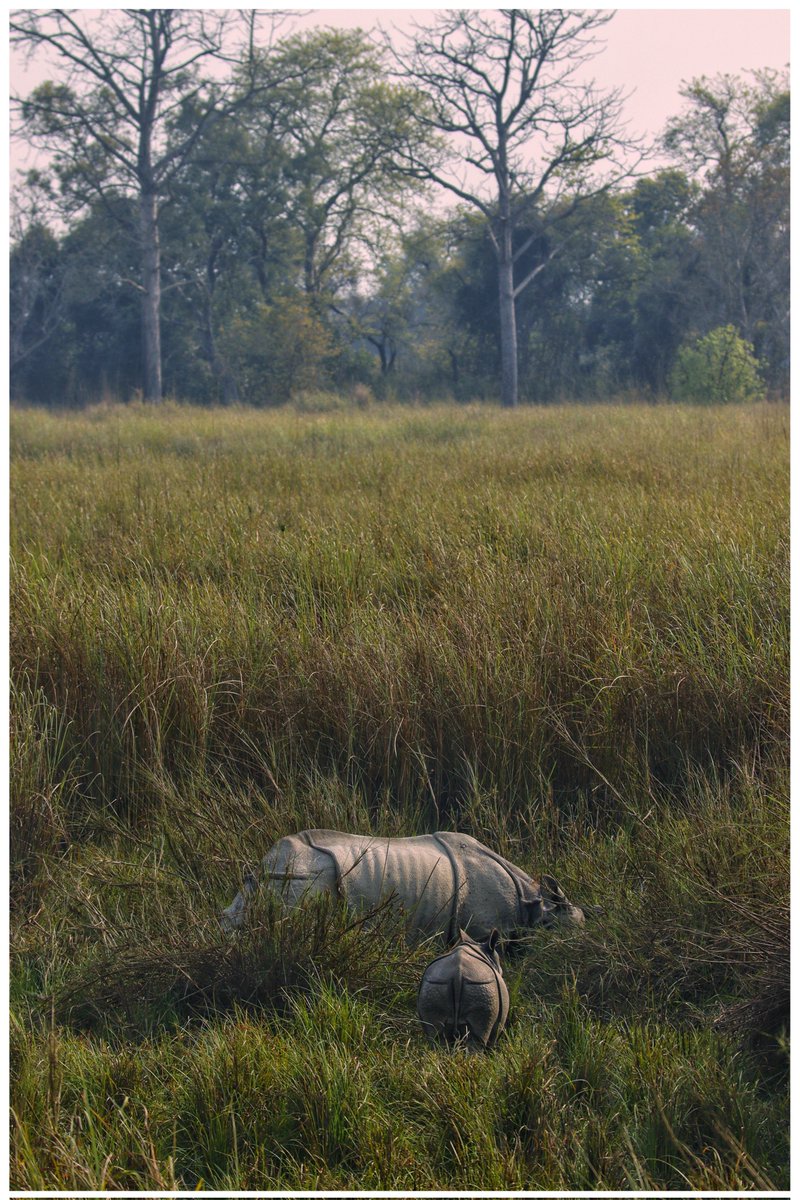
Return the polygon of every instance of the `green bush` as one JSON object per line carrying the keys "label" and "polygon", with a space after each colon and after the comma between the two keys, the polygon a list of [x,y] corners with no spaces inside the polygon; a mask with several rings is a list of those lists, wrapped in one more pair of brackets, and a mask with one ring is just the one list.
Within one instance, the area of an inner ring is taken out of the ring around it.
{"label": "green bush", "polygon": [[741,338],[732,325],[717,327],[704,337],[681,348],[670,378],[670,390],[673,398],[682,401],[707,404],[748,402],[763,399],[765,391],[752,345]]}
{"label": "green bush", "polygon": [[221,333],[219,341],[221,350],[232,365],[244,401],[259,406],[282,404],[302,392],[321,389],[327,381],[328,370],[335,356],[335,347],[330,335],[312,304],[303,297],[282,298],[279,304],[258,304],[248,315],[237,315]]}

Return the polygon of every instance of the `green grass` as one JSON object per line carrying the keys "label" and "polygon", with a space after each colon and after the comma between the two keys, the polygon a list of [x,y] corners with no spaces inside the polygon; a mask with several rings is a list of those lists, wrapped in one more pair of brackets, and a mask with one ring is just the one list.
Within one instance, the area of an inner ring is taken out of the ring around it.
{"label": "green grass", "polygon": [[[785,1016],[788,979],[788,410],[765,405],[742,408],[565,407],[508,413],[481,408],[380,409],[326,414],[109,407],[71,416],[19,410],[12,417],[12,962],[13,1185],[20,1188],[658,1188],[749,1189],[788,1185]],[[605,909],[581,934],[541,934],[505,967],[513,1002],[508,1031],[495,1054],[478,1059],[428,1050],[414,1017],[414,989],[431,949],[408,949],[390,909],[367,929],[327,905],[288,915],[261,897],[249,929],[232,941],[220,935],[215,915],[274,839],[312,825],[400,835],[445,826],[469,831],[532,872],[552,872],[574,899]]]}

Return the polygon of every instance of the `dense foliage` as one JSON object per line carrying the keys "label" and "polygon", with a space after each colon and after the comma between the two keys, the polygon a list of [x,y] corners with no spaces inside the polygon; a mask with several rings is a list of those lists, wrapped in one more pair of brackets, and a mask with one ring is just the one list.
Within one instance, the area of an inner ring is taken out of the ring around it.
{"label": "dense foliage", "polygon": [[[202,403],[278,404],[309,391],[359,388],[380,398],[453,397],[461,401],[499,396],[501,346],[497,245],[500,225],[511,230],[505,258],[514,258],[515,279],[527,283],[515,302],[520,398],[528,403],[637,393],[665,396],[680,348],[728,325],[753,350],[759,378],[773,395],[788,388],[788,242],[789,112],[787,82],[778,72],[695,81],[685,91],[686,109],[669,124],[660,148],[675,164],[594,192],[586,186],[589,152],[545,172],[550,191],[530,181],[522,148],[505,215],[488,204],[440,206],[431,179],[443,137],[425,131],[426,88],[390,78],[387,57],[362,32],[319,31],[279,39],[247,60],[226,84],[227,107],[216,112],[196,78],[170,75],[170,105],[161,118],[157,160],[165,164],[157,198],[160,265],[160,331],[164,393]],[[11,261],[12,394],[19,400],[56,406],[81,404],[108,395],[129,399],[144,390],[140,196],[122,184],[97,137],[84,159],[70,119],[73,91],[47,83],[21,106],[23,136],[61,148],[50,173],[33,172],[20,190]]]}
{"label": "dense foliage", "polygon": [[725,326],[712,331],[692,345],[685,345],[678,354],[670,380],[670,389],[676,399],[704,403],[724,403],[747,402],[763,398],[763,386],[751,348],[737,333],[733,326]]}

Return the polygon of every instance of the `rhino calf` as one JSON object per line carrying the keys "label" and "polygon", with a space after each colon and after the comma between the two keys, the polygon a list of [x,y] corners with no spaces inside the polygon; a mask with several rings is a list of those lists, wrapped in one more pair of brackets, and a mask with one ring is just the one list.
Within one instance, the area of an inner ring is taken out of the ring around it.
{"label": "rhino calf", "polygon": [[476,1052],[490,1048],[505,1025],[509,1009],[509,996],[503,977],[497,948],[499,937],[498,931],[493,929],[485,942],[474,941],[461,929],[459,943],[448,953],[434,959],[424,971],[418,992],[417,1003],[418,1016],[430,1041],[450,1045],[460,1043],[469,1051]]}

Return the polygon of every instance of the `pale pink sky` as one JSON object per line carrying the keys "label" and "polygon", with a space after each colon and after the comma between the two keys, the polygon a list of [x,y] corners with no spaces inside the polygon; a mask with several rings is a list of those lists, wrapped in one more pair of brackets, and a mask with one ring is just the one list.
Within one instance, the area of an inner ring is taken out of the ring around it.
{"label": "pale pink sky", "polygon": [[[662,9],[620,8],[603,32],[604,48],[591,65],[591,73],[599,84],[609,87],[621,86],[630,96],[625,109],[631,132],[653,137],[660,133],[668,119],[680,112],[684,104],[679,94],[682,83],[700,75],[737,74],[764,67],[782,68],[788,65],[790,52],[789,8],[753,9]],[[419,8],[381,9],[375,7],[341,8],[326,4],[287,24],[286,28],[306,29],[316,24],[370,29],[379,24],[386,29],[409,30],[414,21],[424,24],[434,16],[435,10]],[[11,86],[24,94],[49,75],[43,64],[36,63],[26,74],[21,60],[11,57]],[[12,167],[29,167],[33,156],[17,143],[12,146]]]}
{"label": "pale pink sky", "polygon": [[[657,136],[670,118],[680,112],[684,103],[680,95],[681,83],[701,75],[736,74],[763,67],[782,68],[788,66],[790,55],[789,7],[764,9],[619,9],[601,34],[606,46],[592,63],[591,72],[598,83],[608,87],[621,86],[626,93],[633,92],[626,109],[632,132]],[[300,29],[316,24],[369,28],[379,24],[387,29],[409,30],[414,21],[424,24],[434,16],[435,10],[418,8],[386,9],[371,7],[345,9],[325,4],[297,22]],[[467,4],[467,8],[479,8],[483,5]]]}

